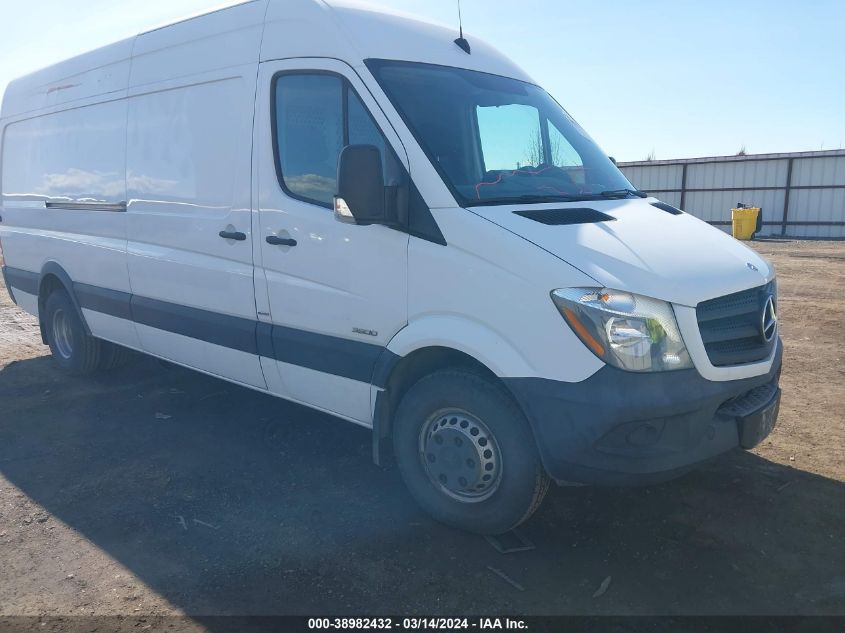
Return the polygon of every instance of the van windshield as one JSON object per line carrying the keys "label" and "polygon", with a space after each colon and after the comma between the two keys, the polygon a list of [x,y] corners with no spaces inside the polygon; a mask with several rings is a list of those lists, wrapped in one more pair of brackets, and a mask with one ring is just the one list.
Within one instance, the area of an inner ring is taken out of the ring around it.
{"label": "van windshield", "polygon": [[579,125],[540,87],[522,81],[470,70],[418,63],[368,59],[367,65],[461,206],[580,200],[613,197],[633,189],[631,184]]}

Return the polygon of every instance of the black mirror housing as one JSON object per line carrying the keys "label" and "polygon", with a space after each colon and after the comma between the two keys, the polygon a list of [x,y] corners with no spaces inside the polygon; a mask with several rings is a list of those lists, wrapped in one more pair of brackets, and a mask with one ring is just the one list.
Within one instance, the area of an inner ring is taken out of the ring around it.
{"label": "black mirror housing", "polygon": [[335,215],[339,220],[363,225],[388,223],[385,199],[385,188],[380,150],[374,145],[348,145],[341,152],[338,163],[338,192],[335,198]]}

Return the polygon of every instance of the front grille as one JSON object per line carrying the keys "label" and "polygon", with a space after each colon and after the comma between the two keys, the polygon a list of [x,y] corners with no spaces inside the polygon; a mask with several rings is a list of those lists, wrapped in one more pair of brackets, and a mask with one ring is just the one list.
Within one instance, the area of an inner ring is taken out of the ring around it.
{"label": "front grille", "polygon": [[703,302],[698,305],[696,309],[700,333],[710,361],[715,366],[728,366],[755,362],[763,360],[769,356],[777,338],[767,342],[764,338],[761,325],[767,298],[774,295],[775,305],[777,300],[775,282],[766,285]]}

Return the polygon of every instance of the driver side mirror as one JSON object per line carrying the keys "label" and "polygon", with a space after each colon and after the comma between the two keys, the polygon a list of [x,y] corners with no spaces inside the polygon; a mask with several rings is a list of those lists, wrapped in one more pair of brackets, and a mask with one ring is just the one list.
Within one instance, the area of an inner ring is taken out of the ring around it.
{"label": "driver side mirror", "polygon": [[338,192],[334,199],[335,216],[338,220],[359,225],[384,224],[388,221],[385,202],[385,188],[380,150],[373,145],[349,145],[342,150],[338,163]]}

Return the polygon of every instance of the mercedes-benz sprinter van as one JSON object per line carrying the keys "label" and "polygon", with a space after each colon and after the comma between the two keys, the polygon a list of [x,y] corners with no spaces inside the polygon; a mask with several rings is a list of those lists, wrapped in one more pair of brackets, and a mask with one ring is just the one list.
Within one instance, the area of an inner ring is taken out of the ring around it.
{"label": "mercedes-benz sprinter van", "polygon": [[317,0],[255,0],[148,32],[13,81],[3,99],[0,233],[6,285],[18,306],[39,317],[42,335],[59,367],[79,374],[115,365],[126,347],[318,409],[372,429],[375,460],[394,459],[414,498],[441,521],[479,532],[504,532],[531,516],[551,482],[618,485],[662,481],[729,450],[754,447],[772,430],[778,413],[780,359],[775,272],[768,262],[718,229],[638,191],[559,104],[509,59],[474,37],[456,40],[452,30],[346,3]]}

